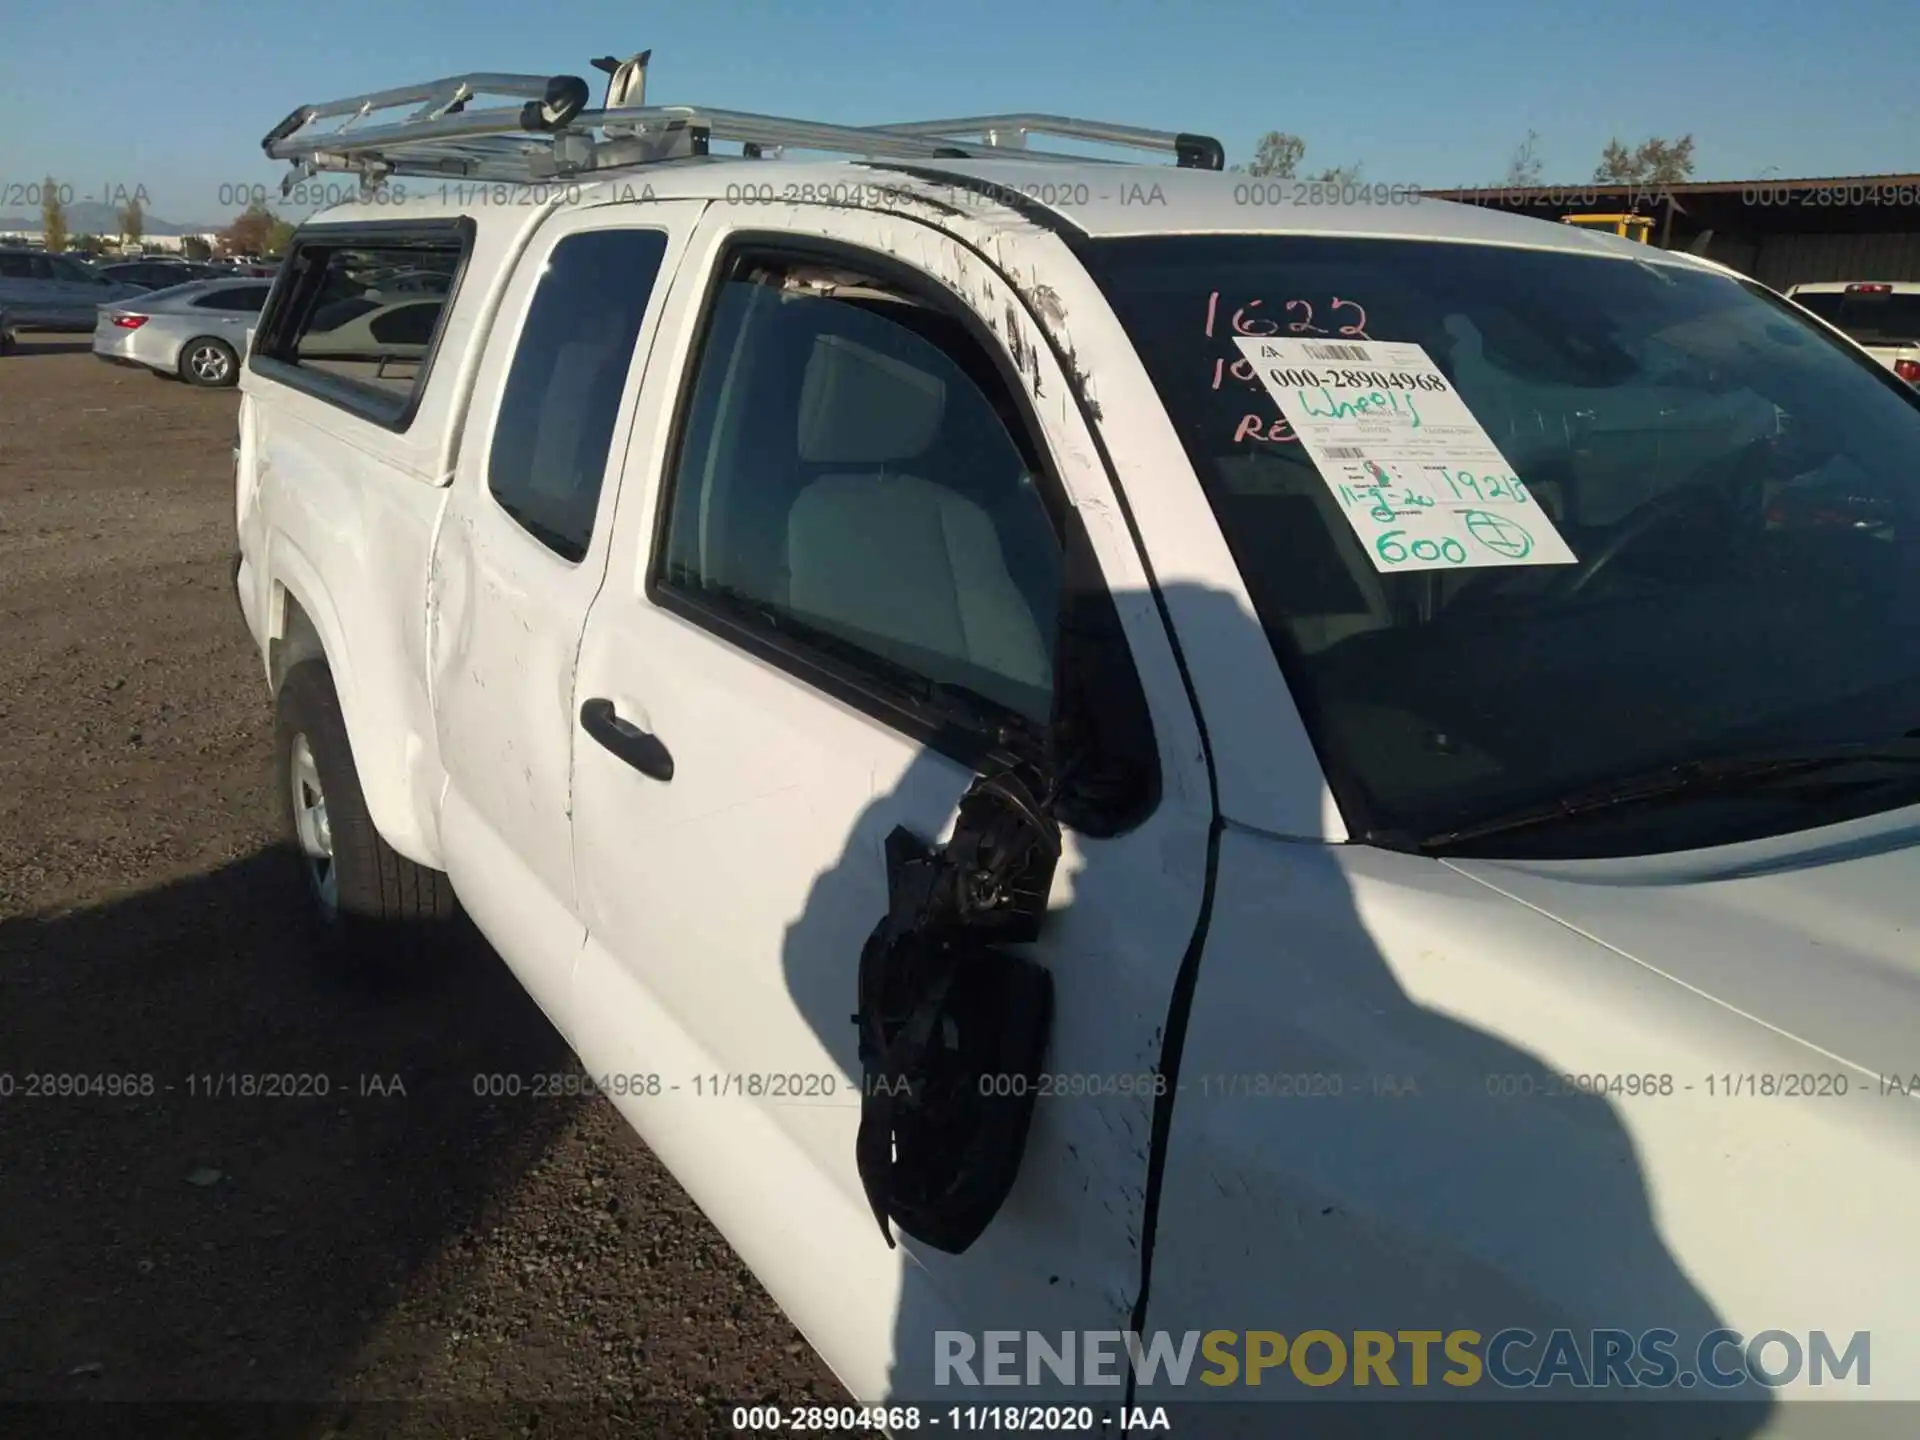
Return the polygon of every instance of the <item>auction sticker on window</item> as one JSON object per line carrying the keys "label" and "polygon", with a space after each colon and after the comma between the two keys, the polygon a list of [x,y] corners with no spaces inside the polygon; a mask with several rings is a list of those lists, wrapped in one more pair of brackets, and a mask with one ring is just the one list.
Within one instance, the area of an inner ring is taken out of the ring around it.
{"label": "auction sticker on window", "polygon": [[1325,481],[1376,568],[1383,573],[1522,565],[1576,564],[1576,557],[1457,392],[1419,344],[1329,341],[1264,337],[1236,340]]}

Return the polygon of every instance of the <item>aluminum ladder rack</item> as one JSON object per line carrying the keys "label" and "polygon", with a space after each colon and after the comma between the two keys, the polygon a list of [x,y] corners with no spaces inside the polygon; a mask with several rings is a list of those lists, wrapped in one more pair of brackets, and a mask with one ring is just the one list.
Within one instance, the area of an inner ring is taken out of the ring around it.
{"label": "aluminum ladder rack", "polygon": [[[605,104],[588,109],[588,85],[580,77],[490,73],[465,74],[297,108],[261,141],[267,157],[293,164],[282,190],[319,171],[351,171],[372,185],[389,175],[428,175],[508,182],[544,182],[616,167],[708,157],[713,140],[740,143],[742,159],[764,158],[790,149],[875,158],[1001,158],[1088,163],[1093,157],[1027,149],[1030,134],[1066,138],[1131,150],[1171,153],[1181,167],[1221,170],[1225,154],[1218,140],[1208,136],[1041,114],[1009,114],[867,126],[851,126],[697,106],[643,104],[649,51],[622,62],[606,56],[591,63],[609,76]],[[369,117],[404,107],[416,107],[404,118],[365,125]]]}

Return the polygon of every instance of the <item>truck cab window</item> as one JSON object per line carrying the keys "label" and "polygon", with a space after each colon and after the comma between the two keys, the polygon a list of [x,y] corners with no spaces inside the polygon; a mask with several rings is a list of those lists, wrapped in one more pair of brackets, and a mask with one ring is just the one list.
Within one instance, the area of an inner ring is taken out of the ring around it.
{"label": "truck cab window", "polygon": [[990,360],[962,326],[943,312],[874,282],[836,272],[830,279],[796,266],[760,268],[727,281],[712,309],[674,476],[663,580],[665,587],[827,649],[839,659],[969,689],[1020,716],[1044,722],[1051,701],[1054,628],[1061,554],[1009,404]]}
{"label": "truck cab window", "polygon": [[488,482],[495,500],[531,535],[566,560],[577,561],[586,555],[626,378],[666,247],[664,231],[617,229],[570,235],[556,245],[536,289],[503,392],[489,456]]}

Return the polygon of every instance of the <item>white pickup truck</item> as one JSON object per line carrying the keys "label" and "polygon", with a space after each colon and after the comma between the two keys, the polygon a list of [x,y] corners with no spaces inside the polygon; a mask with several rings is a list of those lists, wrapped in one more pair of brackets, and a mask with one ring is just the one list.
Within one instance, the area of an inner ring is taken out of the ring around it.
{"label": "white pickup truck", "polygon": [[1906,382],[1920,388],[1920,282],[1808,282],[1789,287],[1786,296],[1847,335]]}
{"label": "white pickup truck", "polygon": [[[795,130],[854,159],[763,158],[693,152],[512,186],[411,176],[390,126],[385,188],[300,227],[246,361],[237,453],[238,596],[276,702],[282,801],[323,925],[400,962],[459,904],[619,1107],[845,1382],[892,1429],[1001,1425],[990,1405],[1043,1404],[1064,1429],[1111,1401],[1187,1433],[1275,1434],[1273,1403],[1334,1399],[1371,1434],[1430,1434],[1461,1400],[1568,1401],[1554,1413],[1470,1406],[1571,1435],[1602,1399],[1671,1401],[1621,1434],[1835,1434],[1825,1400],[1919,1399],[1920,1149],[1920,398],[1840,336],[1724,270],[1630,242],[1402,193],[1225,175],[1199,136],[1173,136],[1181,168],[927,150],[914,131]],[[623,145],[679,113],[530,103],[515,140]],[[429,169],[482,126],[469,111],[423,121]],[[1910,1432],[1899,1408],[1853,1404],[1849,1434]],[[448,283],[384,297],[376,281],[401,270]],[[268,139],[288,155],[313,108]]]}

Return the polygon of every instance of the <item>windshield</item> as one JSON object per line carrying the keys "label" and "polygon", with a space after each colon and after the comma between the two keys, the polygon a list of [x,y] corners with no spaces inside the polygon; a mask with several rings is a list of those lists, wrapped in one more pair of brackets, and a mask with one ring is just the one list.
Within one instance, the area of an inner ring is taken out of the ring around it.
{"label": "windshield", "polygon": [[[1131,335],[1188,451],[1341,801],[1362,834],[1427,837],[1688,758],[1903,735],[1920,727],[1920,401],[1883,370],[1756,286],[1670,264],[1462,244],[1304,236],[1182,236],[1084,242],[1080,253]],[[1608,853],[1647,853],[1779,833],[1835,818],[1787,789],[1662,810],[1616,834]],[[1877,809],[1920,797],[1874,791]],[[1555,842],[1529,833],[1527,854]]]}
{"label": "windshield", "polygon": [[1792,299],[1863,345],[1920,344],[1920,293],[1858,291],[1854,292],[1801,292]]}

